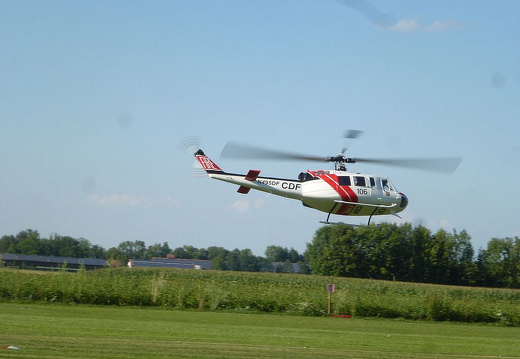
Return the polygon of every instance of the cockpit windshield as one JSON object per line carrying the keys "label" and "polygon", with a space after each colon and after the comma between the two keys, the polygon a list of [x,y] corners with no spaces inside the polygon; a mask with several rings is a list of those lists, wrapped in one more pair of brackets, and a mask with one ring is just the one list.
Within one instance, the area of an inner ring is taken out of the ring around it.
{"label": "cockpit windshield", "polygon": [[382,186],[383,190],[392,191],[397,191],[388,178],[381,178]]}

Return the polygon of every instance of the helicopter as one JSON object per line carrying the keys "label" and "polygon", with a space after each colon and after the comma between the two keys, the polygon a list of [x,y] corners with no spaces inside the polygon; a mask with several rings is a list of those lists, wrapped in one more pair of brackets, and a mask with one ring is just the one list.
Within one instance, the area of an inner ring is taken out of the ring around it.
{"label": "helicopter", "polygon": [[[297,179],[291,179],[260,176],[260,170],[252,169],[245,174],[240,174],[225,172],[200,149],[194,153],[196,159],[205,171],[211,178],[234,184],[239,186],[237,192],[246,195],[252,189],[300,201],[305,206],[328,214],[325,221],[319,221],[323,224],[345,224],[357,227],[369,227],[373,216],[392,215],[401,218],[398,214],[406,208],[409,202],[408,198],[404,193],[397,190],[388,177],[360,173],[348,172],[346,165],[360,162],[423,169],[449,173],[454,171],[460,163],[461,158],[391,159],[350,158],[343,155],[347,148],[345,146],[338,155],[327,157],[312,156],[261,148],[232,142],[228,142],[222,151],[221,158],[273,159],[278,160],[298,160],[334,163],[334,170],[308,170],[299,174]],[[339,222],[329,222],[332,214],[344,216],[368,216],[368,221],[366,225],[358,225]],[[351,139],[358,138],[362,131],[350,130],[345,134],[344,138]]]}

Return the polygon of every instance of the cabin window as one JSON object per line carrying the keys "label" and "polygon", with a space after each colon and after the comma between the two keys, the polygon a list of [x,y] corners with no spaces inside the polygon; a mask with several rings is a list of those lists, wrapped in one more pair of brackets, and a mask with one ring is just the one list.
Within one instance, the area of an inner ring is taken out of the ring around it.
{"label": "cabin window", "polygon": [[375,180],[373,177],[369,177],[370,183],[370,187],[374,188],[376,187]]}
{"label": "cabin window", "polygon": [[342,186],[351,186],[351,180],[350,176],[340,176],[338,177],[339,185]]}
{"label": "cabin window", "polygon": [[355,186],[361,186],[365,187],[366,185],[366,181],[365,177],[359,176],[354,176],[354,182]]}

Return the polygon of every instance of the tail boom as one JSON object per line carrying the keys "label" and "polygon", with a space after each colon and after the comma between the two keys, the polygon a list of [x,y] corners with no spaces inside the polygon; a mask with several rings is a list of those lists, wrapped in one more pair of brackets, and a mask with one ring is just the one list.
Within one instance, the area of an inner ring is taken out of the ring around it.
{"label": "tail boom", "polygon": [[301,200],[301,181],[295,180],[267,177],[258,177],[253,181],[246,179],[247,175],[241,174],[236,174],[224,172],[218,173],[212,172],[214,173],[208,173],[211,178],[234,184],[240,186],[238,192],[243,194],[247,194],[251,188],[252,189],[289,198]]}
{"label": "tail boom", "polygon": [[237,174],[225,172],[200,150],[195,153],[196,158],[202,167],[208,174],[212,178],[240,186],[238,190],[239,193],[246,194],[252,189],[261,191],[289,198],[301,200],[301,182],[297,180],[267,177],[259,177],[260,170],[250,170],[247,175],[241,174]]}

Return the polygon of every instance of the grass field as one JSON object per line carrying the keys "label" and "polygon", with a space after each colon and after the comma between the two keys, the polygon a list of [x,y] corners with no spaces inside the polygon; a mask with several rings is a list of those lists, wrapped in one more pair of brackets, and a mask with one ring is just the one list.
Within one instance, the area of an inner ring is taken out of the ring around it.
{"label": "grass field", "polygon": [[464,324],[386,319],[307,317],[273,314],[248,314],[222,311],[168,310],[157,308],[118,307],[51,304],[0,303],[0,347],[17,346],[22,350],[0,350],[0,358],[82,358],[112,359],[121,358],[296,358],[302,359],[309,358],[520,358],[520,328],[490,325]]}

